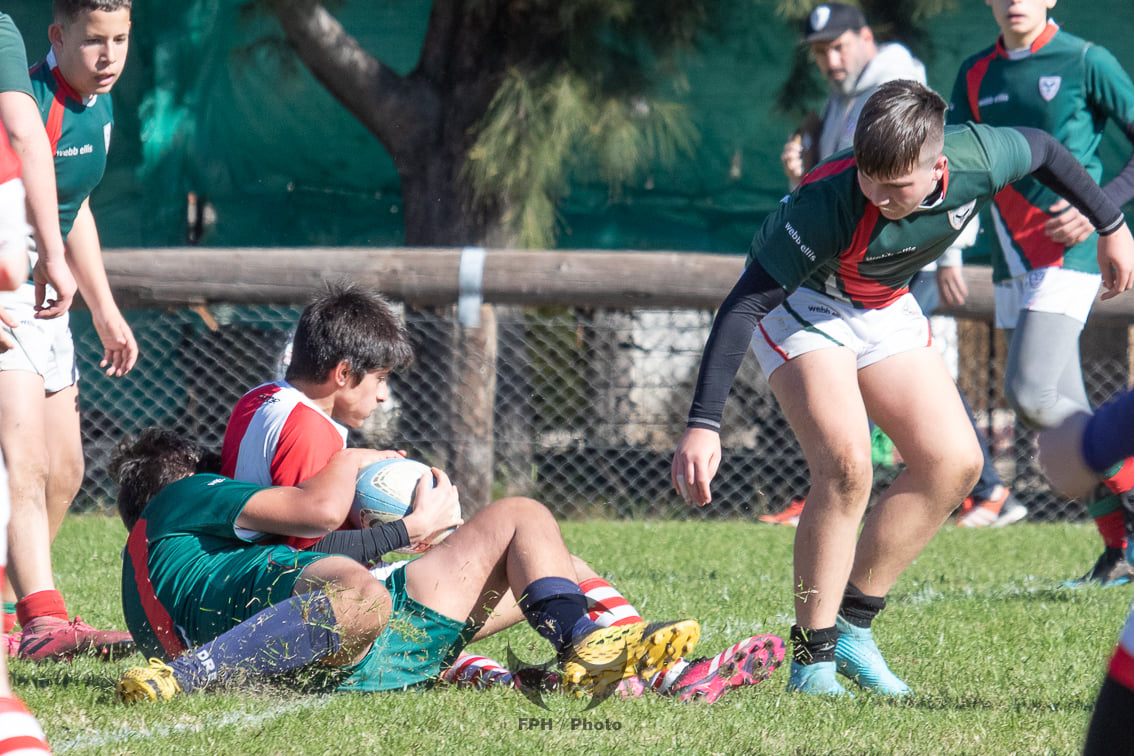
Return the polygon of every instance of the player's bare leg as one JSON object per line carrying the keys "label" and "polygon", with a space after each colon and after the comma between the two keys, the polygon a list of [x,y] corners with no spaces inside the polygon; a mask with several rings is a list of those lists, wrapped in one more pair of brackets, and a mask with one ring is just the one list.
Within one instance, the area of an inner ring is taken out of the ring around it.
{"label": "player's bare leg", "polygon": [[847,349],[837,347],[806,353],[778,367],[768,381],[802,448],[810,470],[812,487],[796,533],[794,554],[795,574],[793,584],[796,621],[801,627],[816,628],[833,626],[855,553],[855,537],[869,498],[872,482],[869,424],[858,386],[854,355]]}
{"label": "player's bare leg", "polygon": [[50,538],[54,541],[65,515],[81,487],[85,468],[80,423],[77,386],[73,385],[48,395],[44,402],[45,426],[50,429],[51,437],[48,447],[49,464],[45,498],[48,518]]}
{"label": "player's bare leg", "polygon": [[811,474],[812,485],[795,536],[793,588],[796,624],[792,629],[793,659],[789,688],[811,693],[838,694],[845,692],[835,677],[834,651],[837,639],[836,618],[854,559],[857,531],[869,499],[872,482],[869,427],[863,400],[859,392],[855,355],[844,347],[832,347],[803,354],[774,369],[768,381],[801,446]]}
{"label": "player's bare leg", "polygon": [[329,599],[342,644],[340,652],[321,660],[328,666],[338,667],[359,661],[388,623],[392,609],[391,598],[384,585],[370,573],[366,567],[348,557],[332,556],[306,566],[292,593],[297,596],[314,591],[322,591]]}
{"label": "player's bare leg", "polygon": [[858,544],[851,582],[868,595],[883,597],[964,498],[978,477],[982,460],[979,443],[965,413],[958,391],[940,355],[932,347],[898,354],[861,370],[859,380],[871,417],[893,441],[907,466],[868,514]]}
{"label": "player's bare leg", "polygon": [[42,377],[34,373],[19,371],[0,371],[0,446],[7,464],[11,499],[11,517],[8,530],[9,558],[7,576],[18,597],[39,591],[54,590],[50,556],[49,522],[45,500],[48,463]]}
{"label": "player's bare leg", "polygon": [[653,672],[668,667],[696,643],[700,628],[690,621],[655,626],[644,624],[599,629],[587,616],[586,600],[578,585],[574,562],[565,545],[554,517],[545,507],[532,499],[513,497],[496,501],[481,511],[448,538],[405,568],[407,592],[418,602],[451,618],[483,620],[486,607],[496,607],[509,588],[518,596],[526,620],[560,652],[567,682],[598,690],[636,672]]}
{"label": "player's bare leg", "polygon": [[[53,424],[56,416],[47,409],[48,402],[44,398],[42,377],[32,372],[0,371],[0,444],[8,462],[12,496],[12,518],[9,527],[9,577],[18,602],[17,609],[22,627],[19,649],[21,657],[39,660],[69,657],[79,652],[96,652],[108,657],[133,648],[128,632],[97,630],[78,619],[70,620],[64,600],[55,587],[51,560],[52,512],[48,502],[53,448],[76,450],[61,433],[73,433],[77,440],[78,428],[74,396],[69,397],[75,424],[69,427],[66,418],[61,418],[62,429]],[[56,528],[67,507],[60,506]],[[77,490],[77,483],[72,479],[67,485]],[[81,482],[81,445],[78,449]],[[67,495],[67,506],[74,493]]]}
{"label": "player's bare leg", "polygon": [[858,378],[871,415],[893,440],[907,466],[867,516],[837,622],[839,634],[835,654],[837,669],[862,687],[880,693],[899,696],[909,694],[910,688],[891,671],[873,638],[871,622],[885,606],[885,596],[899,576],[925,546],[977,480],[983,460],[975,434],[953,382],[937,350],[929,348],[900,353],[861,370]]}

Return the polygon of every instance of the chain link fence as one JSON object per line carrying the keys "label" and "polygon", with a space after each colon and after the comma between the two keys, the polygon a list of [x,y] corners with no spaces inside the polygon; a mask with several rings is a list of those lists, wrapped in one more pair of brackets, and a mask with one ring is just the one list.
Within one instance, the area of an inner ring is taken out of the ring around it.
{"label": "chain link fence", "polygon": [[[781,508],[808,489],[808,471],[797,444],[751,354],[745,360],[726,408],[723,459],[714,489],[714,505],[704,512],[687,509],[669,487],[669,462],[687,412],[701,352],[711,321],[711,312],[687,310],[633,310],[498,306],[495,396],[492,413],[492,495],[521,494],[537,497],[561,517],[752,517]],[[152,424],[175,428],[219,449],[230,408],[247,389],[278,376],[281,358],[301,308],[297,306],[223,306],[128,312],[142,356],[126,378],[107,378],[98,368],[98,341],[86,312],[73,313],[72,324],[81,365],[80,399],[87,472],[76,508],[112,508],[114,489],[105,472],[109,452],[123,435]],[[405,449],[410,455],[449,470],[458,441],[453,432],[455,399],[468,389],[451,366],[456,310],[448,308],[403,310],[418,354],[415,364],[391,377],[391,398],[364,428],[351,432],[351,444]],[[1034,435],[1016,424],[1002,397],[1004,338],[982,321],[960,321],[951,336],[959,345],[960,381],[1002,476],[1035,519],[1082,518],[1084,504],[1060,500],[1050,492],[1035,464]],[[1099,402],[1128,385],[1129,368],[1124,348],[1109,359],[1086,359],[1085,375],[1093,400]],[[894,463],[877,467],[878,486],[894,478],[901,466]]]}

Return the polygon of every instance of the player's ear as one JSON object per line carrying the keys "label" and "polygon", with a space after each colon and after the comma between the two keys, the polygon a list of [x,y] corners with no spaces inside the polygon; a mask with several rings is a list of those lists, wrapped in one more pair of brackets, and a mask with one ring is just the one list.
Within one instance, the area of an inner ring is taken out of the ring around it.
{"label": "player's ear", "polygon": [[63,39],[63,29],[61,25],[57,23],[49,24],[48,33],[49,40],[53,47],[61,47]]}
{"label": "player's ear", "polygon": [[354,385],[350,362],[346,360],[340,360],[331,371],[331,378],[337,387],[348,387]]}
{"label": "player's ear", "polygon": [[944,175],[947,163],[947,159],[945,155],[941,153],[937,158],[934,164],[934,178],[936,181],[940,181]]}

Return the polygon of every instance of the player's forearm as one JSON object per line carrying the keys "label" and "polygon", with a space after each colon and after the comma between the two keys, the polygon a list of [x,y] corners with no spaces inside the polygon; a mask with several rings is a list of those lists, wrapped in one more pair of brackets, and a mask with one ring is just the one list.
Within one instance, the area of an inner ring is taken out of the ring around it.
{"label": "player's forearm", "polygon": [[10,143],[22,162],[22,177],[27,196],[28,219],[33,228],[38,252],[49,260],[62,262],[64,258],[64,247],[59,225],[54,163],[50,145],[34,100],[24,92],[0,92],[0,116],[8,133]]}
{"label": "player's forearm", "polygon": [[397,549],[408,547],[411,541],[403,521],[399,520],[373,528],[357,530],[340,530],[332,532],[311,546],[309,550],[318,552],[344,555],[364,564],[371,564],[381,560],[382,556]]}
{"label": "player's forearm", "polygon": [[104,317],[109,313],[118,312],[106,273],[97,231],[93,218],[85,202],[77,215],[66,241],[67,261],[85,303],[96,318]]}
{"label": "player's forearm", "polygon": [[1030,171],[1035,178],[1067,200],[1084,214],[1101,235],[1113,233],[1124,224],[1124,217],[1121,210],[1094,181],[1079,162],[1052,136],[1037,129],[1022,127],[1015,127],[1026,138],[1032,151],[1033,159]]}

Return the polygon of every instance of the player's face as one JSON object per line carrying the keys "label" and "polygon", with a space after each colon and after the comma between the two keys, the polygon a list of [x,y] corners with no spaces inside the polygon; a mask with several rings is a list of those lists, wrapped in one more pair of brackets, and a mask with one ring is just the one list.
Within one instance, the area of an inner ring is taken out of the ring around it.
{"label": "player's face", "polygon": [[71,23],[66,25],[52,24],[49,28],[49,37],[61,72],[68,83],[82,97],[109,92],[121,74],[126,61],[131,23],[128,8],[114,11],[84,11]]}
{"label": "player's face", "polygon": [[890,220],[897,220],[908,216],[918,208],[926,197],[934,192],[942,178],[946,162],[945,157],[939,154],[936,159],[924,159],[911,171],[901,176],[884,179],[876,179],[859,170],[858,175],[859,186],[869,201],[876,206],[884,217]]}
{"label": "player's face", "polygon": [[867,27],[857,31],[847,31],[830,42],[816,42],[811,44],[811,53],[818,67],[831,86],[832,90],[847,94],[853,91],[859,76],[876,51],[873,41],[872,33]]}
{"label": "player's face", "polygon": [[1016,49],[1029,46],[1043,31],[1046,25],[1048,11],[1055,6],[1057,0],[986,0],[986,4],[991,8],[996,21],[1004,36],[1004,40],[1008,49]]}
{"label": "player's face", "polygon": [[389,399],[388,370],[369,371],[357,384],[342,387],[336,392],[331,415],[337,421],[351,428],[359,428],[379,405]]}

